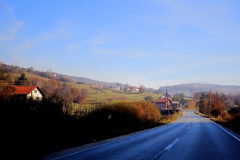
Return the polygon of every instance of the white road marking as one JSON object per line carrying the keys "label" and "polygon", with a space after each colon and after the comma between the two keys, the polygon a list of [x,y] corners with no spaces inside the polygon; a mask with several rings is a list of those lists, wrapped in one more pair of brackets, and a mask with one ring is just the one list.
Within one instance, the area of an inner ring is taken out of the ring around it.
{"label": "white road marking", "polygon": [[175,140],[164,149],[166,151],[170,149],[179,139],[180,138],[176,138]]}
{"label": "white road marking", "polygon": [[224,131],[230,135],[237,140],[240,141],[240,139],[229,132],[222,127],[216,123],[212,121],[212,122]]}
{"label": "white road marking", "polygon": [[98,145],[83,149],[78,150],[67,154],[64,154],[64,155],[51,158],[52,157],[47,158],[47,157],[43,159],[45,159],[56,160],[61,158],[70,156],[76,154],[89,150],[103,146],[113,143],[126,139],[138,136],[142,134],[146,134],[144,133],[152,131],[159,129],[161,127],[165,127],[163,126],[159,126],[159,127],[148,129],[150,130],[146,130],[140,131],[141,132],[134,134],[133,132],[133,135],[129,135],[129,136],[127,135],[121,138],[108,142],[102,144],[98,144]]}

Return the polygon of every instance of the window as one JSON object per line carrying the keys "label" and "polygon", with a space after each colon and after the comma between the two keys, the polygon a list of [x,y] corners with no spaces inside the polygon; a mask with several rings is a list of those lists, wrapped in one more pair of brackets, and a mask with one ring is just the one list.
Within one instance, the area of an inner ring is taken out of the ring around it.
{"label": "window", "polygon": [[34,93],[37,93],[37,90],[35,88]]}

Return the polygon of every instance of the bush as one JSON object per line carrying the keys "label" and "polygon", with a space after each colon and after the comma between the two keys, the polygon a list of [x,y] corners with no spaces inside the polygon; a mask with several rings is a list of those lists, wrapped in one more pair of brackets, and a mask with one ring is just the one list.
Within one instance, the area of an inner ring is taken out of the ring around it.
{"label": "bush", "polygon": [[149,102],[153,101],[153,97],[151,96],[146,96],[145,95],[144,100]]}
{"label": "bush", "polygon": [[96,106],[98,107],[92,108],[92,112],[88,112],[88,115],[85,116],[90,119],[95,121],[95,123],[104,123],[107,119],[107,118],[110,113],[112,117],[111,120],[117,125],[127,127],[136,127],[140,124],[149,123],[155,123],[159,121],[161,117],[161,115],[158,109],[153,104],[146,102],[114,102],[116,103],[103,104]]}

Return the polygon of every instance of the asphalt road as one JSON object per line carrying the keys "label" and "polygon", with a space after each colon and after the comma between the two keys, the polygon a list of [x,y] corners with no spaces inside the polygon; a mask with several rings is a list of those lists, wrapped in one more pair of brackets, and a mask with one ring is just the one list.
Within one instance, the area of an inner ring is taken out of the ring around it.
{"label": "asphalt road", "polygon": [[208,119],[195,114],[194,111],[184,111],[183,115],[179,120],[167,125],[158,127],[145,131],[120,137],[75,148],[47,155],[44,159],[49,160],[94,160],[98,159],[105,160],[114,160],[118,159],[120,160],[135,159],[150,160],[155,159],[166,160],[164,159],[175,160],[179,159],[188,160],[215,160],[240,160],[240,140],[239,136],[232,134],[226,130],[223,129]]}

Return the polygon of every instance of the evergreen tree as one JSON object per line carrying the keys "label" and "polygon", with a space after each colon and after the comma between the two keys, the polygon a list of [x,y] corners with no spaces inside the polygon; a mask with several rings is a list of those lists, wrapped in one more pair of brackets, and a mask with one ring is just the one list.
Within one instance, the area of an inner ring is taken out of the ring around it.
{"label": "evergreen tree", "polygon": [[26,86],[26,85],[30,85],[30,84],[27,78],[26,78],[24,73],[22,73],[21,77],[17,80],[15,84],[17,85]]}

